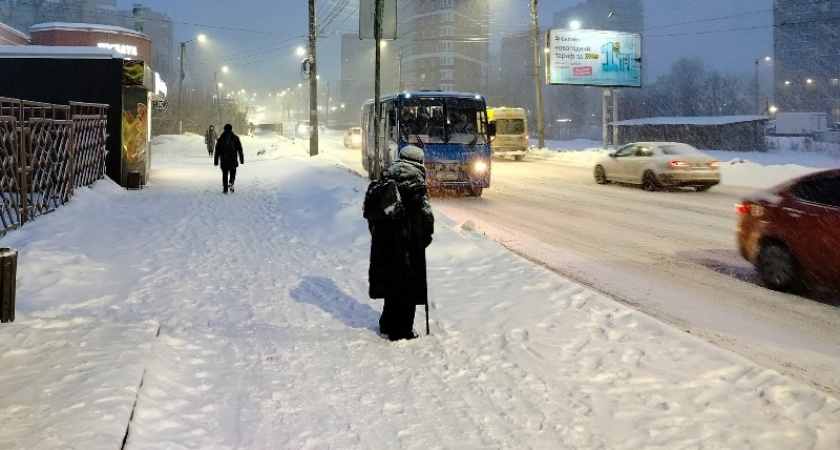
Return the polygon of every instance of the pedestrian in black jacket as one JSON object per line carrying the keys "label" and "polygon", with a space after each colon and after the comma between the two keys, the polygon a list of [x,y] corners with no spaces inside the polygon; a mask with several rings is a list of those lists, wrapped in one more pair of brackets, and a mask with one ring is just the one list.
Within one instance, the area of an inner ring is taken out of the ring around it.
{"label": "pedestrian in black jacket", "polygon": [[221,165],[223,188],[223,193],[234,192],[234,183],[238,165],[244,163],[243,151],[240,139],[232,130],[232,125],[226,124],[223,132],[216,142],[214,158],[214,165],[217,166]]}
{"label": "pedestrian in black jacket", "polygon": [[[381,180],[393,180],[399,193],[387,196],[398,198],[397,205],[387,206],[379,199],[365,198],[365,213],[372,239],[369,270],[370,298],[384,298],[383,310],[379,321],[380,333],[392,341],[417,338],[413,328],[416,305],[428,304],[425,249],[431,243],[434,230],[434,218],[427,193],[423,150],[415,146],[406,146],[401,150],[399,159],[381,173]],[[367,197],[374,195],[369,188]],[[373,213],[376,208],[380,214]]]}

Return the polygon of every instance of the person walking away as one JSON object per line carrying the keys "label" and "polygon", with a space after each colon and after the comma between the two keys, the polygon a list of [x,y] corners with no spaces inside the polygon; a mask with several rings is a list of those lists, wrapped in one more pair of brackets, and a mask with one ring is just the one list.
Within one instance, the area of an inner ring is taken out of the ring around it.
{"label": "person walking away", "polygon": [[214,166],[220,166],[222,172],[223,192],[226,195],[230,189],[231,194],[234,190],[234,185],[238,164],[244,164],[243,150],[240,139],[232,130],[232,125],[226,124],[223,132],[216,141],[215,149],[214,162]]}
{"label": "person walking away", "polygon": [[205,135],[205,141],[208,153],[210,157],[213,157],[214,148],[216,144],[216,141],[218,137],[213,125],[210,125]]}
{"label": "person walking away", "polygon": [[[434,230],[434,217],[430,206],[426,182],[423,150],[415,146],[406,146],[400,151],[399,159],[382,172],[380,179],[371,183],[365,198],[364,213],[372,237],[369,272],[369,294],[371,298],[384,298],[383,311],[379,320],[380,334],[392,341],[417,338],[413,328],[416,305],[428,305],[425,249],[431,243]],[[376,189],[390,182],[396,186],[396,192],[382,194],[388,189]]]}

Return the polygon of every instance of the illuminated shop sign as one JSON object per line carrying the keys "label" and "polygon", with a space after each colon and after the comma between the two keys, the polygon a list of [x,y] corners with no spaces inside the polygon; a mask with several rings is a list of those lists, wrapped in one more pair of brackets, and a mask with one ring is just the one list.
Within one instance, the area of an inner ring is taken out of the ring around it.
{"label": "illuminated shop sign", "polygon": [[105,48],[114,50],[126,56],[138,56],[138,51],[136,46],[131,45],[108,43],[99,43],[96,45],[100,48]]}

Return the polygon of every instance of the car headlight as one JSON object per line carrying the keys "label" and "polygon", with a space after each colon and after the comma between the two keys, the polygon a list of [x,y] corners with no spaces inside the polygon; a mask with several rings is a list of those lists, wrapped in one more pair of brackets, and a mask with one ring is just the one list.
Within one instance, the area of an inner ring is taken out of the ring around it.
{"label": "car headlight", "polygon": [[482,160],[477,160],[473,165],[473,171],[477,173],[482,173],[486,172],[488,167],[486,162]]}

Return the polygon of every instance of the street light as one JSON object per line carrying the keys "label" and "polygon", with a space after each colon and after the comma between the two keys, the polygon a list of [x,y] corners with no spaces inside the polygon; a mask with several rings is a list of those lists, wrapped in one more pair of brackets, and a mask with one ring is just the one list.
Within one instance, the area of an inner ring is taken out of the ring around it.
{"label": "street light", "polygon": [[755,106],[757,113],[759,116],[762,112],[759,105],[759,84],[758,69],[758,65],[760,61],[769,61],[773,59],[769,56],[763,57],[765,58],[755,59],[755,94],[756,98],[755,102]]}
{"label": "street light", "polygon": [[[219,91],[219,87],[223,87],[223,83],[219,82],[217,77],[217,73],[215,70],[213,74],[214,76],[214,80],[216,97],[217,113],[217,123],[221,124],[222,120],[221,119],[221,103]],[[227,73],[230,69],[226,66],[222,66],[222,72]]]}
{"label": "street light", "polygon": [[186,44],[190,42],[196,41],[202,42],[206,41],[206,36],[203,34],[199,34],[197,38],[181,42],[180,45],[180,62],[179,85],[178,110],[179,116],[179,134],[183,134],[183,110],[182,105],[183,81],[185,77],[184,66],[184,62],[186,50]]}

